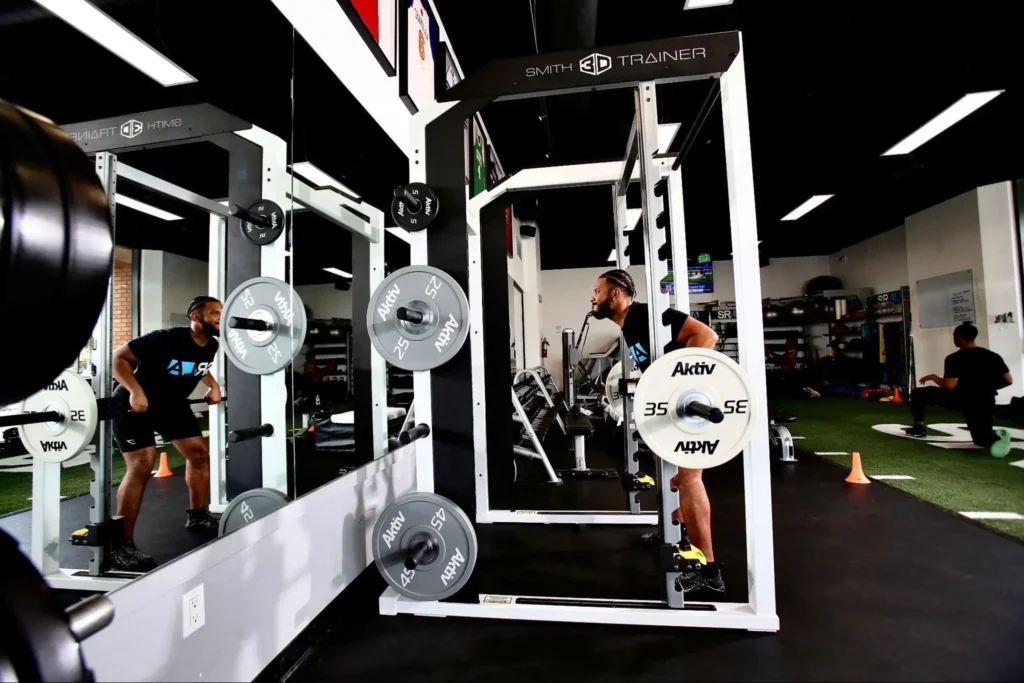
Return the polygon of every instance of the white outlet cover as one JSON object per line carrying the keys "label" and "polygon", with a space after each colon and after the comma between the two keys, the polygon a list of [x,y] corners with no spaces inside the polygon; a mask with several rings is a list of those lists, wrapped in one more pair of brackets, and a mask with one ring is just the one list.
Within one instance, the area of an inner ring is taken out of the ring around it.
{"label": "white outlet cover", "polygon": [[[183,595],[182,609],[183,627],[183,640],[200,628],[205,625],[205,613],[204,586],[201,584]],[[192,603],[195,602],[195,613],[193,614]]]}

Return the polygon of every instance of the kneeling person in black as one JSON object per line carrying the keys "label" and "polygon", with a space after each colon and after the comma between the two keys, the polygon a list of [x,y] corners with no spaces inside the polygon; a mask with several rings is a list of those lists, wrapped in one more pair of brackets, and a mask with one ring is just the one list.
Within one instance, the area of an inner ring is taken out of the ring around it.
{"label": "kneeling person in black", "polygon": [[154,466],[156,454],[154,433],[158,432],[186,458],[185,480],[189,490],[189,507],[186,514],[186,530],[214,531],[219,524],[206,510],[209,480],[209,450],[188,399],[200,381],[209,387],[206,397],[209,403],[216,404],[222,400],[219,384],[210,372],[218,347],[221,303],[213,297],[201,296],[192,301],[187,310],[191,326],[154,331],[129,342],[115,351],[113,357],[113,374],[119,385],[113,393],[116,407],[112,432],[128,467],[117,492],[117,514],[124,517],[125,540],[110,550],[112,568],[130,571],[146,571],[157,566],[152,557],[135,547],[133,536],[145,488]]}
{"label": "kneeling person in black", "polygon": [[953,343],[959,350],[945,358],[943,378],[930,374],[920,379],[921,386],[933,381],[938,386],[922,386],[913,391],[910,402],[915,426],[907,431],[910,436],[921,438],[926,436],[924,418],[926,406],[932,405],[955,409],[963,413],[974,444],[989,449],[992,455],[1003,458],[1009,453],[1010,434],[1005,430],[992,431],[996,391],[1012,384],[1012,377],[1003,359],[996,353],[976,345],[978,329],[970,323],[963,323],[953,330]]}

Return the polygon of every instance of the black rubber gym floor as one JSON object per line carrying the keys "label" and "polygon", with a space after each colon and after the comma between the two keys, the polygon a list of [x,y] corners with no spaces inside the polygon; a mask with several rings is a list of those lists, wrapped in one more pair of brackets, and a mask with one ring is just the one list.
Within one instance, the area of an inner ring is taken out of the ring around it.
{"label": "black rubber gym floor", "polygon": [[[766,634],[717,630],[634,627],[378,615],[376,601],[385,584],[371,566],[330,608],[329,631],[288,676],[298,680],[627,680],[1024,680],[1024,544],[879,483],[859,487],[844,483],[845,470],[805,452],[798,464],[772,466],[779,634]],[[639,527],[592,527],[583,529],[530,525],[480,525],[482,556],[468,594],[487,592],[600,597],[656,597],[658,590],[650,558],[636,542]],[[726,565],[727,601],[746,600],[741,460],[706,473],[714,508],[716,554]],[[287,662],[269,666],[259,680],[279,677]]]}
{"label": "black rubber gym floor", "polygon": [[[215,535],[185,531],[186,510],[188,506],[188,492],[184,477],[185,467],[173,470],[175,476],[149,480],[135,531],[136,546],[151,555],[162,565],[183,555],[213,539]],[[68,539],[73,531],[84,527],[89,522],[89,509],[92,504],[92,496],[84,495],[60,501],[60,563],[62,568],[87,569],[93,550],[88,547],[72,545]],[[18,541],[23,552],[29,552],[31,536],[31,510],[26,510],[0,518],[0,527]],[[111,487],[111,509],[116,505],[116,487]]]}

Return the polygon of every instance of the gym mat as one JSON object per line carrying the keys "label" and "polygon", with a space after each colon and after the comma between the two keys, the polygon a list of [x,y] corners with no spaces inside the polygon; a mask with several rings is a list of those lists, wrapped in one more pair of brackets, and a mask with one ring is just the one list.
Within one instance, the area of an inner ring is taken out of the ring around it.
{"label": "gym mat", "polygon": [[[153,556],[161,566],[195,549],[216,537],[216,532],[190,532],[185,530],[186,512],[188,505],[188,492],[185,480],[185,467],[173,468],[174,476],[152,479],[148,482],[135,532],[136,546]],[[61,501],[60,514],[60,561],[62,568],[87,569],[92,555],[92,548],[72,545],[69,540],[71,533],[88,523],[92,496],[82,495]],[[26,553],[30,552],[31,532],[31,511],[27,510],[0,518],[0,527],[18,541],[20,548]],[[116,487],[111,488],[112,506],[116,500]]]}
{"label": "gym mat", "polygon": [[[845,470],[805,452],[796,465],[772,464],[779,634],[763,634],[707,629],[678,629],[449,618],[445,619],[379,616],[376,599],[384,584],[371,568],[343,593],[344,613],[332,618],[333,629],[289,675],[295,680],[717,680],[1018,680],[1024,668],[1024,622],[1018,613],[1024,597],[1018,569],[1024,565],[1024,545],[883,484],[857,486],[844,483]],[[583,566],[592,564],[588,588],[599,583],[620,594],[643,569],[622,573],[590,550],[614,530],[589,528],[568,535],[554,530],[558,542],[568,544],[549,563],[576,562],[573,569],[543,571],[563,573],[566,585],[584,575]],[[741,575],[726,575],[730,590],[746,578],[741,546],[730,530],[744,524],[726,498],[742,494],[741,469],[733,468],[712,492],[718,558]],[[520,540],[523,549],[543,546],[537,525],[519,525],[495,531]],[[523,567],[510,552],[503,570],[511,582]],[[525,559],[531,573],[544,566],[545,558]],[[273,664],[264,674],[282,671]],[[527,577],[517,585],[529,588]]]}
{"label": "gym mat", "polygon": [[[994,459],[982,450],[938,447],[931,444],[944,442],[912,439],[878,431],[872,426],[885,424],[910,426],[912,422],[909,405],[841,397],[824,397],[820,399],[771,402],[774,407],[796,415],[798,419],[788,426],[793,434],[804,438],[796,441],[798,447],[814,452],[828,453],[825,457],[848,469],[852,463],[850,453],[859,451],[866,475],[905,475],[914,479],[886,480],[888,484],[953,512],[1013,512],[1024,516],[1024,442],[1014,441],[1015,447],[1005,459]],[[926,413],[927,424],[965,424],[962,415],[953,411],[931,408]],[[987,520],[983,523],[1024,540],[1024,520]],[[1024,427],[1019,421],[997,417],[996,425],[1020,429]],[[931,430],[929,438],[949,438],[949,434]]]}

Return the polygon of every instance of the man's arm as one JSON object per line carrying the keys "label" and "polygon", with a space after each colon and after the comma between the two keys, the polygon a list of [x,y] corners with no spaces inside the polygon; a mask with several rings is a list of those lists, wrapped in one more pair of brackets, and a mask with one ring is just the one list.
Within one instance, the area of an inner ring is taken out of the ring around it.
{"label": "man's arm", "polygon": [[210,404],[215,404],[219,403],[224,399],[218,383],[212,374],[209,372],[202,377],[201,382],[210,388],[205,397]]}
{"label": "man's arm", "polygon": [[142,391],[141,387],[135,377],[134,372],[139,363],[139,361],[130,348],[128,342],[114,351],[112,358],[112,372],[114,379],[131,393],[136,393]]}
{"label": "man's arm", "polygon": [[699,320],[689,315],[682,325],[677,336],[676,341],[680,344],[687,347],[697,347],[701,348],[714,349],[719,339],[715,331]]}
{"label": "man's arm", "polygon": [[923,385],[929,381],[933,382],[941,388],[952,390],[957,386],[958,380],[956,377],[948,378],[939,377],[933,374],[929,374],[921,378],[919,382]]}
{"label": "man's arm", "polygon": [[1010,386],[1013,384],[1013,380],[1012,376],[1010,372],[1004,372],[1001,377],[999,385],[996,387],[997,391]]}

